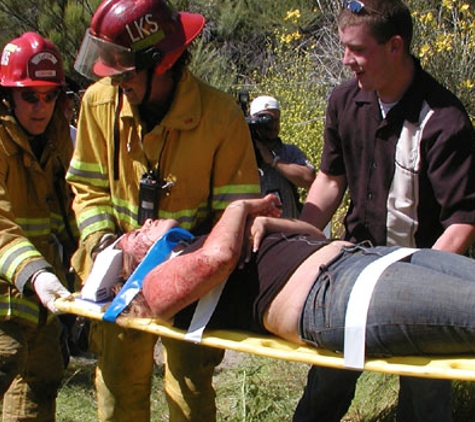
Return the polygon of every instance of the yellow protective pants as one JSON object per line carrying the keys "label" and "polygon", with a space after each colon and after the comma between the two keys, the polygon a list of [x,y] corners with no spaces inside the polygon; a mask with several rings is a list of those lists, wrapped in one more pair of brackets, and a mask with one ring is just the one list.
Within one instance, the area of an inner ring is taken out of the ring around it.
{"label": "yellow protective pants", "polygon": [[[158,336],[137,330],[125,329],[110,323],[94,322],[91,326],[91,350],[99,355],[95,381],[97,392],[99,422],[150,422],[150,403],[151,383],[154,360],[154,347]],[[196,345],[172,339],[162,338],[165,367],[165,375],[164,382],[170,417],[170,422],[214,422],[216,418],[215,394],[212,382],[214,367],[220,363],[224,355],[224,351]]]}
{"label": "yellow protective pants", "polygon": [[0,392],[3,398],[3,422],[33,421],[38,422],[51,422],[55,420],[56,402],[57,393],[64,374],[64,367],[59,338],[60,334],[60,325],[59,320],[55,318],[49,324],[33,327],[10,321],[0,321]]}

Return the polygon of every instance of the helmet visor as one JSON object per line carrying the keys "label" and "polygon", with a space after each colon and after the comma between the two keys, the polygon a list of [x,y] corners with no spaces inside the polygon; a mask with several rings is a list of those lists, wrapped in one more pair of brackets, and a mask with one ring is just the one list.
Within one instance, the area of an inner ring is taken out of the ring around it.
{"label": "helmet visor", "polygon": [[96,80],[103,77],[111,77],[135,70],[135,54],[133,50],[115,44],[96,37],[91,34],[90,29],[88,29],[82,43],[74,65],[75,70],[87,78],[92,80]]}

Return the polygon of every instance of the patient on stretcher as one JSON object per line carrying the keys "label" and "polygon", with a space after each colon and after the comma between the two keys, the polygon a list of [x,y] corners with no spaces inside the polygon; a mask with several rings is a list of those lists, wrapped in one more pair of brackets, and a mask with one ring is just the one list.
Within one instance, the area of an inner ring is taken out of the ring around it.
{"label": "patient on stretcher", "polygon": [[[200,237],[181,245],[174,257],[158,265],[149,272],[143,281],[141,296],[136,297],[129,312],[141,316],[152,316],[171,323],[180,328],[187,328],[199,300],[214,288],[225,284],[207,327],[212,328],[249,330],[258,333],[270,333],[296,343],[307,344],[335,351],[344,350],[345,334],[362,331],[366,356],[437,355],[475,353],[475,261],[455,254],[427,249],[408,249],[397,247],[378,247],[328,239],[316,228],[302,221],[278,218],[277,198],[269,195],[260,199],[235,201],[228,206],[219,221],[208,236]],[[124,235],[117,245],[124,251],[125,268],[129,273],[144,257],[151,246],[166,232],[177,225],[173,220],[148,220],[141,229]],[[369,297],[364,284],[373,278]]]}

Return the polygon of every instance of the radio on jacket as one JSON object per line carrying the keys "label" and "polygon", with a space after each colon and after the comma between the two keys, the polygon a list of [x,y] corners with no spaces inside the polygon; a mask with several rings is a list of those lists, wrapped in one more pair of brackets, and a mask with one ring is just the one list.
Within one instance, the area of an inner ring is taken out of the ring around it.
{"label": "radio on jacket", "polygon": [[141,226],[147,218],[156,219],[158,214],[159,194],[160,196],[161,185],[155,175],[154,171],[150,171],[149,173],[144,173],[140,181],[139,192],[139,199],[138,222]]}

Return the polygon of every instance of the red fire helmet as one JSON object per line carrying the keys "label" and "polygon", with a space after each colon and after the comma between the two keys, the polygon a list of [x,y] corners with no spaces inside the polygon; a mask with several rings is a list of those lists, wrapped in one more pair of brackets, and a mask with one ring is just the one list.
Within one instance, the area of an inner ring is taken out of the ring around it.
{"label": "red fire helmet", "polygon": [[57,49],[52,42],[33,32],[26,32],[19,37],[7,43],[3,50],[0,61],[0,85],[6,87],[52,86],[60,86],[65,84],[65,76],[63,71],[61,57]]}
{"label": "red fire helmet", "polygon": [[87,31],[75,62],[75,68],[78,72],[91,79],[107,76],[113,76],[133,70],[138,71],[154,66],[156,73],[162,74],[171,67],[187,47],[203,29],[205,21],[204,17],[199,14],[183,12],[177,12],[164,0],[105,0],[96,11],[92,18],[90,27]]}

